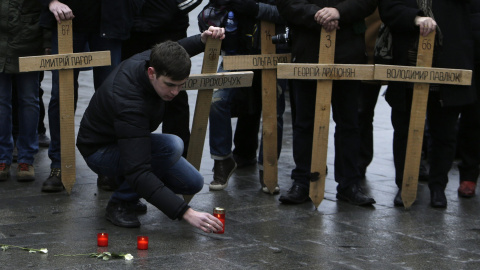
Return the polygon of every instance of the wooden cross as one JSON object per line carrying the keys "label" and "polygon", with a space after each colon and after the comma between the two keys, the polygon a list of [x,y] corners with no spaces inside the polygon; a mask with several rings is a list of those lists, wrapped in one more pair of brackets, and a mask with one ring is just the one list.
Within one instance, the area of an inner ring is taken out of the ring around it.
{"label": "wooden cross", "polygon": [[[419,38],[424,41],[419,46],[423,49],[419,51],[419,56],[418,67],[405,66],[333,64],[336,31],[328,32],[322,29],[320,40],[319,59],[319,64],[278,64],[278,78],[293,79],[317,79],[317,93],[316,97],[313,145],[312,149],[320,151],[312,151],[312,160],[311,171],[315,178],[310,181],[310,197],[317,209],[324,197],[326,172],[326,161],[328,142],[328,134],[330,115],[330,107],[332,88],[332,80],[372,80],[416,82],[426,86],[425,90],[420,90],[420,102],[418,97],[413,100],[410,131],[413,135],[409,135],[402,192],[402,200],[404,192],[406,201],[412,203],[415,199],[418,180],[418,174],[425,119],[426,105],[428,98],[428,83],[436,83],[466,85],[470,85],[472,72],[467,70],[432,68],[426,68],[424,55],[428,51],[433,52],[433,38],[429,39]],[[413,92],[417,91],[417,86]]]}
{"label": "wooden cross", "polygon": [[76,179],[75,158],[75,139],[74,118],[75,114],[74,109],[74,68],[80,68],[111,65],[110,51],[82,53],[73,53],[73,39],[72,20],[67,20],[58,24],[58,54],[54,55],[27,57],[19,57],[20,72],[55,70],[59,70],[59,92],[60,120],[61,160],[61,166],[62,182],[67,192],[70,194]]}
{"label": "wooden cross", "polygon": [[[190,89],[195,90],[203,90],[198,92],[190,139],[187,156],[187,160],[199,171],[202,157],[211,103],[213,93],[213,89],[224,88],[234,88],[251,86],[253,78],[253,72],[233,72],[217,73],[218,61],[220,53],[221,44],[221,40],[217,39],[213,39],[209,37],[206,43],[202,68],[202,75],[191,75],[185,84],[184,90]],[[187,203],[193,198],[193,195],[183,195],[184,198]]]}
{"label": "wooden cross", "polygon": [[317,88],[315,109],[314,132],[313,137],[312,154],[311,169],[312,175],[315,175],[315,179],[311,179],[309,195],[317,209],[324,197],[325,188],[326,168],[330,114],[330,108],[332,92],[332,80],[373,80],[373,65],[334,64],[335,45],[336,37],[336,30],[329,32],[323,29],[320,35],[319,58],[320,65],[312,64],[280,64],[278,67],[278,78],[295,79],[317,79]]}
{"label": "wooden cross", "polygon": [[420,35],[417,56],[417,68],[408,67],[376,66],[375,71],[375,78],[381,80],[415,82],[414,86],[411,111],[404,171],[401,196],[406,209],[409,209],[416,199],[417,193],[419,169],[419,165],[421,160],[421,152],[423,140],[429,90],[429,83],[467,85],[471,85],[472,71],[468,70],[462,70],[431,68],[434,48],[435,32],[431,32],[428,36],[424,37]]}
{"label": "wooden cross", "polygon": [[262,132],[263,136],[264,170],[264,183],[272,195],[278,182],[277,175],[277,111],[276,107],[277,101],[277,94],[276,71],[277,64],[290,62],[291,54],[275,54],[275,46],[272,42],[271,38],[275,33],[275,26],[272,22],[261,21],[261,55],[255,55],[224,56],[223,60],[223,65],[226,70],[241,70],[262,69],[262,111],[263,125]]}

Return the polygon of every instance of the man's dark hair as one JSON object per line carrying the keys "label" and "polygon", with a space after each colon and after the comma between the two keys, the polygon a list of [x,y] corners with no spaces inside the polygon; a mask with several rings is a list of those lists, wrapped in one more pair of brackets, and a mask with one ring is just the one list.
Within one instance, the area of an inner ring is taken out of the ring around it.
{"label": "man's dark hair", "polygon": [[150,66],[154,68],[156,73],[157,78],[162,75],[170,78],[173,80],[182,80],[186,79],[190,75],[191,63],[190,57],[186,50],[180,45],[176,42],[171,41],[168,41],[157,44],[152,48],[150,56]]}

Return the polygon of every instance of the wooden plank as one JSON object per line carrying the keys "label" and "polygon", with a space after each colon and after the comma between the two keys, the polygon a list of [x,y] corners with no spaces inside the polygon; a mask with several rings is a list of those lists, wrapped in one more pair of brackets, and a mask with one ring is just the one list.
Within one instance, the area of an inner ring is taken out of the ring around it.
{"label": "wooden plank", "polygon": [[375,80],[390,81],[401,81],[417,83],[453,84],[454,85],[471,85],[472,77],[472,71],[470,70],[455,69],[435,68],[403,66],[379,65],[375,65],[375,71],[374,78]]}
{"label": "wooden plank", "polygon": [[278,64],[277,73],[277,78],[288,79],[304,79],[327,80],[374,80],[374,73],[375,65],[342,64],[282,64]]}
{"label": "wooden plank", "polygon": [[[279,63],[291,63],[291,54],[275,54],[275,50],[272,54],[250,55],[226,56],[223,57],[223,65],[225,70],[242,70],[265,69],[276,69]],[[271,35],[268,40],[271,44]],[[273,47],[275,45],[272,43]]]}
{"label": "wooden plank", "polygon": [[[429,84],[423,83],[415,83],[414,86],[411,112],[406,155],[401,196],[406,209],[410,208],[416,199],[417,194],[419,167],[421,156],[421,152],[423,141],[424,130],[429,90]],[[435,32],[431,32],[426,38],[420,35],[419,40],[417,59],[417,66],[424,67],[431,67],[434,48]]]}
{"label": "wooden plank", "polygon": [[[74,109],[74,71],[70,69],[71,70],[59,70],[59,92],[60,120],[61,160],[61,176],[62,182],[67,192],[70,194],[76,179],[75,156],[75,139],[74,118],[75,114]],[[59,53],[64,54],[73,53],[73,41],[72,20],[62,21],[58,26],[58,47]]]}
{"label": "wooden plank", "polygon": [[[213,88],[209,90],[198,91],[192,127],[188,151],[187,156],[187,160],[198,170],[200,170],[201,161],[205,139],[208,120],[213,92]],[[202,74],[207,74],[216,73],[218,66],[218,61],[220,53],[221,43],[221,39],[213,39],[209,37],[206,43],[202,68]],[[193,197],[193,195],[183,195],[184,199],[188,204]]]}
{"label": "wooden plank", "polygon": [[[278,182],[277,157],[278,152],[277,145],[277,92],[276,69],[262,69],[262,113],[263,125],[262,129],[263,141],[263,180],[270,193],[273,194]],[[271,58],[276,51],[275,46],[272,42],[271,38],[275,33],[275,24],[270,22],[262,21],[261,24],[261,55],[258,57],[265,58]],[[283,61],[289,61],[289,57],[284,57]]]}
{"label": "wooden plank", "polygon": [[205,90],[229,88],[248,87],[252,86],[253,74],[255,74],[251,71],[244,71],[242,72],[229,72],[209,74],[198,74],[190,75],[185,84],[183,90]]}
{"label": "wooden plank", "polygon": [[[326,165],[328,144],[328,140],[330,116],[330,110],[332,91],[332,80],[317,80],[317,88],[315,110],[315,116],[312,152],[312,162],[311,166],[312,178],[310,184],[310,188],[309,195],[317,209],[324,197],[326,173]],[[330,64],[334,63],[335,48],[336,34],[336,30],[329,32],[322,28],[321,33],[319,51],[319,63]]]}
{"label": "wooden plank", "polygon": [[110,51],[97,51],[99,52],[77,53],[71,53],[52,55],[38,56],[24,57],[20,57],[19,60],[20,72],[38,71],[59,70],[78,68],[91,67],[100,66],[111,65],[111,60]]}

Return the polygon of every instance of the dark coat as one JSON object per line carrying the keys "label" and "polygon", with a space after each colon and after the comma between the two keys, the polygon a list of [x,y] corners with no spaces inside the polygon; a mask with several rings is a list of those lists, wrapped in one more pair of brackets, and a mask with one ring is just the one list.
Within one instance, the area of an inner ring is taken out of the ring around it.
{"label": "dark coat", "polygon": [[135,16],[132,31],[137,32],[160,33],[178,31],[186,31],[189,25],[189,20],[188,13],[200,4],[203,0],[146,0],[139,15]]}
{"label": "dark coat", "polygon": [[[466,69],[473,70],[473,41],[471,29],[470,16],[469,1],[455,0],[433,0],[432,10],[436,21],[443,35],[443,46],[436,44],[434,50],[434,55],[433,66],[441,68]],[[416,0],[383,0],[379,2],[379,10],[382,21],[391,29],[393,41],[393,65],[409,65],[408,56],[408,51],[414,48],[419,36],[419,29],[414,23],[415,16],[424,16],[422,11],[418,8]],[[440,101],[443,106],[457,106],[467,104],[475,101],[475,93],[472,87],[468,86],[444,85],[439,85],[440,95]],[[407,96],[412,95],[405,91],[413,88],[413,83],[393,82],[389,82],[386,98],[390,105],[399,109],[406,109],[406,104]]]}
{"label": "dark coat", "polygon": [[317,11],[325,7],[334,7],[339,11],[340,15],[339,24],[340,28],[336,33],[335,63],[350,63],[355,64],[365,63],[365,47],[364,34],[365,28],[364,19],[375,11],[377,0],[336,0],[332,1],[324,0],[277,0],[277,6],[281,15],[287,22],[291,30],[292,52],[293,61],[299,63],[318,63],[319,46],[321,26],[314,21],[314,16]]}
{"label": "dark coat", "polygon": [[[144,0],[101,0],[100,4],[97,0],[93,1],[71,0],[61,0],[59,1],[69,6],[72,10],[75,17],[73,20],[73,28],[74,32],[87,32],[96,33],[105,38],[125,40],[130,36],[130,30],[133,24],[133,18],[139,12]],[[47,28],[55,28],[56,22],[54,15],[48,10],[48,5],[52,0],[40,0],[44,6],[42,14],[41,26]]]}
{"label": "dark coat", "polygon": [[42,30],[39,25],[39,21],[41,10],[41,6],[37,0],[5,0],[0,2],[0,72],[11,73],[19,73],[18,61],[18,57],[38,55],[43,55],[46,44],[44,44],[45,39],[50,39],[51,34],[47,31]]}
{"label": "dark coat", "polygon": [[[150,50],[129,58],[116,67],[93,96],[82,119],[77,139],[77,146],[83,157],[88,157],[102,147],[107,145],[119,144],[121,159],[121,167],[126,180],[135,192],[158,208],[172,219],[181,218],[184,212],[188,209],[188,205],[163,184],[151,171],[151,147],[150,134],[158,128],[164,117],[165,103],[156,93],[147,76],[147,72]],[[178,41],[191,56],[203,52],[204,46],[200,39],[200,34]]]}

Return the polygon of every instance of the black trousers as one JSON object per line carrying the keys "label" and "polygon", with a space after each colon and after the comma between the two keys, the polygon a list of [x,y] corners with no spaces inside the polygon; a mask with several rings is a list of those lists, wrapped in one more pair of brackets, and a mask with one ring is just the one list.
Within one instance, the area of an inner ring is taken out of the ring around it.
{"label": "black trousers", "polygon": [[[427,107],[427,116],[429,127],[430,140],[429,155],[428,153],[430,167],[429,176],[429,187],[438,186],[444,189],[448,182],[448,173],[453,163],[455,157],[456,139],[456,125],[462,107],[458,106],[446,107],[441,107],[438,92],[430,92]],[[393,147],[394,161],[396,173],[395,181],[398,187],[402,187],[404,171],[410,116],[410,106],[405,110],[396,108],[392,108],[391,120],[394,130]],[[407,104],[411,104],[411,95],[408,99]]]}

